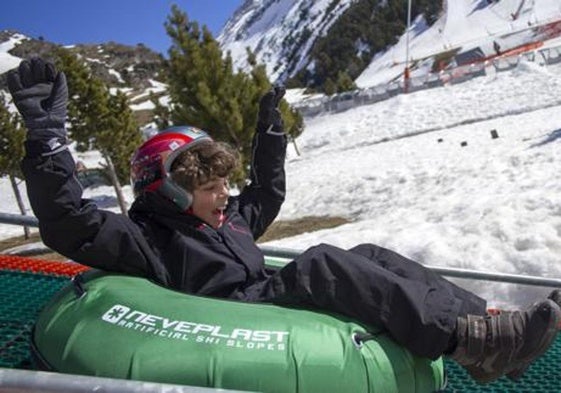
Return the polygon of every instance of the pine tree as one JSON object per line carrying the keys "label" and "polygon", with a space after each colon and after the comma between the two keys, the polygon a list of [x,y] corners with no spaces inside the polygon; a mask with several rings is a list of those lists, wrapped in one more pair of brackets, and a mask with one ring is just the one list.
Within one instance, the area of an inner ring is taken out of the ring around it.
{"label": "pine tree", "polygon": [[129,101],[125,94],[121,92],[109,96],[109,105],[110,111],[108,131],[106,135],[98,134],[99,144],[105,147],[105,150],[112,159],[119,181],[128,183],[130,180],[130,160],[135,151],[141,144],[143,140],[133,113],[130,107]]}
{"label": "pine tree", "polygon": [[325,81],[323,86],[325,94],[330,95],[332,95],[336,93],[337,91],[337,87],[335,83],[328,77]]}
{"label": "pine tree", "polygon": [[[21,194],[18,187],[18,179],[24,179],[20,167],[20,162],[24,155],[24,150],[25,130],[22,126],[18,115],[12,113],[8,110],[4,96],[0,93],[0,176],[8,176],[19,208],[22,215],[26,215],[26,211]],[[24,235],[27,240],[29,237],[29,228],[24,226]]]}
{"label": "pine tree", "polygon": [[65,49],[60,49],[57,53],[57,62],[60,69],[64,71],[67,77],[70,97],[68,109],[71,137],[77,144],[77,151],[85,151],[93,149],[99,150],[106,161],[106,168],[115,188],[122,212],[126,214],[126,207],[121,188],[122,182],[128,182],[130,167],[130,159],[135,150],[142,142],[142,138],[126,97],[122,92],[112,95],[102,81],[93,76],[85,63]]}
{"label": "pine tree", "polygon": [[354,82],[347,72],[343,71],[340,71],[337,76],[337,92],[340,93],[353,90],[357,88]]}
{"label": "pine tree", "polygon": [[4,96],[0,93],[0,176],[12,175],[21,179],[23,176],[20,167],[20,162],[24,154],[25,129],[20,125],[19,117],[8,110]]}
{"label": "pine tree", "polygon": [[[235,72],[230,54],[224,54],[206,26],[200,28],[197,22],[191,21],[177,6],[173,6],[171,14],[166,23],[166,30],[172,41],[166,70],[170,101],[170,110],[157,105],[158,125],[164,127],[171,125],[192,125],[209,131],[214,139],[227,142],[239,151],[245,169],[251,156],[251,142],[257,118],[258,106],[261,96],[270,89],[271,85],[267,77],[264,66],[256,64],[254,55],[249,54],[249,60],[253,67],[249,74],[239,71]],[[295,137],[302,132],[303,126],[301,116],[283,103],[281,107],[288,133]],[[240,173],[234,181],[241,183],[244,175]]]}

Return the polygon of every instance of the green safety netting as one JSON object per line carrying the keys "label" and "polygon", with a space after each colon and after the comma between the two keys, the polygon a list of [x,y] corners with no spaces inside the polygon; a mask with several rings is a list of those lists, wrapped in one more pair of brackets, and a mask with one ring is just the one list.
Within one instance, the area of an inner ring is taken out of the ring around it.
{"label": "green safety netting", "polygon": [[[29,341],[33,324],[35,319],[43,305],[61,288],[68,283],[69,277],[40,272],[26,272],[0,268],[0,367],[23,369],[32,369]],[[544,356],[534,363],[519,382],[515,383],[505,378],[493,383],[485,385],[477,385],[460,366],[451,361],[446,360],[446,371],[448,379],[447,387],[443,392],[498,393],[514,393],[561,392],[561,338],[558,338],[554,345]]]}
{"label": "green safety netting", "polygon": [[19,368],[31,368],[29,341],[31,330],[35,319],[42,306],[63,286],[68,282],[68,277],[59,277],[46,275],[12,271],[0,271],[0,367]]}

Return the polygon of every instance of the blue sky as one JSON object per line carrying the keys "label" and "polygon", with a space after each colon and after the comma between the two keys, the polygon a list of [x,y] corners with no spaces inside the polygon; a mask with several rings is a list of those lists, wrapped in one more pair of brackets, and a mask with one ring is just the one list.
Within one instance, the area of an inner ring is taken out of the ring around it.
{"label": "blue sky", "polygon": [[227,20],[243,2],[242,0],[93,0],[86,1],[75,0],[16,0],[3,3],[0,13],[0,30],[12,29],[34,38],[41,36],[46,40],[60,44],[97,43],[112,41],[129,45],[143,44],[158,52],[166,54],[170,44],[169,39],[165,31],[164,24],[170,13],[172,4],[177,4],[191,19],[208,26],[215,37]]}

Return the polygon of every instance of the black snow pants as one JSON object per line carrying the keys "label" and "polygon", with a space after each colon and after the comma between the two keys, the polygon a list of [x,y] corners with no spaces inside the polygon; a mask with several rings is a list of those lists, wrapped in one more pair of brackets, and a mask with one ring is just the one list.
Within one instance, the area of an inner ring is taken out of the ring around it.
{"label": "black snow pants", "polygon": [[309,306],[346,315],[364,323],[384,328],[394,340],[418,356],[436,359],[447,350],[456,325],[457,317],[469,314],[484,315],[486,311],[486,302],[474,294],[457,286],[429,269],[390,250],[370,244],[363,244],[349,250],[345,250],[329,245],[321,244],[308,250],[264,281],[247,288],[245,301],[270,302],[283,305]]}

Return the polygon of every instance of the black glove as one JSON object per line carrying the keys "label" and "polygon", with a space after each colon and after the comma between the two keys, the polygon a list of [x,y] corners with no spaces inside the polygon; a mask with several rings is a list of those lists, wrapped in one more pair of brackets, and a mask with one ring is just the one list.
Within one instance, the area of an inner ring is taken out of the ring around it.
{"label": "black glove", "polygon": [[54,65],[39,58],[34,58],[29,61],[25,60],[21,62],[18,69],[9,72],[7,80],[8,88],[28,130],[26,148],[32,150],[32,154],[51,155],[65,148],[67,143],[65,125],[67,110],[68,93],[65,75],[61,72],[57,72]]}
{"label": "black glove", "polygon": [[260,99],[257,127],[257,131],[262,132],[284,134],[284,125],[280,110],[279,109],[279,104],[284,95],[286,90],[285,90],[284,86],[277,85]]}

